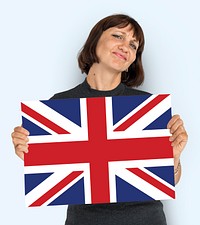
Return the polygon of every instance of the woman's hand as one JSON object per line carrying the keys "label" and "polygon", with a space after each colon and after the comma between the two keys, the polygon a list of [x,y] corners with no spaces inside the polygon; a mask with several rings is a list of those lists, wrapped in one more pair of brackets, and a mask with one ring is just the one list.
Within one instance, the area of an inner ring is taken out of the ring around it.
{"label": "woman's hand", "polygon": [[179,159],[182,152],[184,148],[185,147],[188,140],[188,136],[186,130],[185,130],[183,122],[179,115],[174,115],[169,122],[167,126],[168,129],[170,129],[170,133],[173,135],[170,138],[171,144],[173,148],[173,152],[174,156],[175,159]]}
{"label": "woman's hand", "polygon": [[23,160],[24,160],[24,153],[28,153],[28,144],[29,138],[28,140],[29,131],[25,129],[21,126],[18,126],[14,128],[14,130],[11,135],[13,144],[15,149],[15,153]]}
{"label": "woman's hand", "polygon": [[187,143],[188,139],[188,135],[185,129],[184,124],[182,120],[179,115],[174,115],[169,122],[167,126],[168,129],[170,129],[171,136],[169,140],[171,141],[171,144],[173,148],[174,163],[175,179],[175,183],[179,183],[178,182],[180,178],[181,172],[180,158],[181,154]]}

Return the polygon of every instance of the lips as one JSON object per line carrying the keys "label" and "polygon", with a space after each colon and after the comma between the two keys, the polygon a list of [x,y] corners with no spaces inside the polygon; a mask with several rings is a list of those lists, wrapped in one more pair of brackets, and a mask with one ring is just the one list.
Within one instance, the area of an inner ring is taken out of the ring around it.
{"label": "lips", "polygon": [[113,52],[113,54],[117,56],[119,58],[126,61],[127,59],[125,55],[118,52]]}

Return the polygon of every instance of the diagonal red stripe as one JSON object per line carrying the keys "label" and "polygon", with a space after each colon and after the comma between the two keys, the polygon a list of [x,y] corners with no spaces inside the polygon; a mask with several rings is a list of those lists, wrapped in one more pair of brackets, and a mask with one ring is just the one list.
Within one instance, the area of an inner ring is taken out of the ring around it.
{"label": "diagonal red stripe", "polygon": [[168,195],[172,198],[174,199],[175,197],[175,191],[171,189],[165,185],[154,178],[147,174],[143,171],[138,168],[128,168],[126,169],[130,171],[139,177],[146,181],[160,190]]}
{"label": "diagonal red stripe", "polygon": [[22,112],[26,113],[28,115],[39,122],[46,126],[58,134],[69,134],[69,132],[64,129],[51,121],[35,111],[26,105],[22,103],[21,104],[21,108]]}
{"label": "diagonal red stripe", "polygon": [[114,130],[115,131],[124,131],[133,124],[139,119],[143,116],[150,110],[162,101],[167,97],[169,96],[165,94],[162,95],[159,95],[147,104],[137,112],[128,119]]}
{"label": "diagonal red stripe", "polygon": [[29,206],[30,207],[37,206],[41,206],[43,204],[58,192],[66,186],[72,181],[76,178],[82,173],[84,172],[82,171],[77,171],[70,173],[70,174],[58,183],[52,188],[38,199]]}

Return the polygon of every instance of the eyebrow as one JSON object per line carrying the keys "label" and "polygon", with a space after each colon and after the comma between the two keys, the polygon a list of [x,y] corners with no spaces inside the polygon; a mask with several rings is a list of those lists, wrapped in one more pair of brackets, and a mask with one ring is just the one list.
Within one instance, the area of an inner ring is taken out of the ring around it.
{"label": "eyebrow", "polygon": [[[139,43],[139,42],[135,37],[134,35],[132,41],[135,42]],[[122,30],[118,30],[116,31],[123,33],[121,34],[126,35],[126,32],[120,31]]]}

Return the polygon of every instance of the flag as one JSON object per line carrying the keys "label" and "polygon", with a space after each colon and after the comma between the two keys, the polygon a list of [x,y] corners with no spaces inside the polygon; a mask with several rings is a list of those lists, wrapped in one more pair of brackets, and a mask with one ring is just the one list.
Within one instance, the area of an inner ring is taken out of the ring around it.
{"label": "flag", "polygon": [[174,170],[173,152],[169,139],[170,134],[167,128],[167,124],[171,117],[171,95],[167,94],[162,94],[152,95],[148,95],[103,97],[89,98],[74,98],[55,100],[25,101],[21,102],[22,124],[30,133],[29,140],[29,152],[25,155],[24,166],[25,188],[25,202],[28,207],[40,206],[79,204],[90,204],[156,200],[175,199]]}

